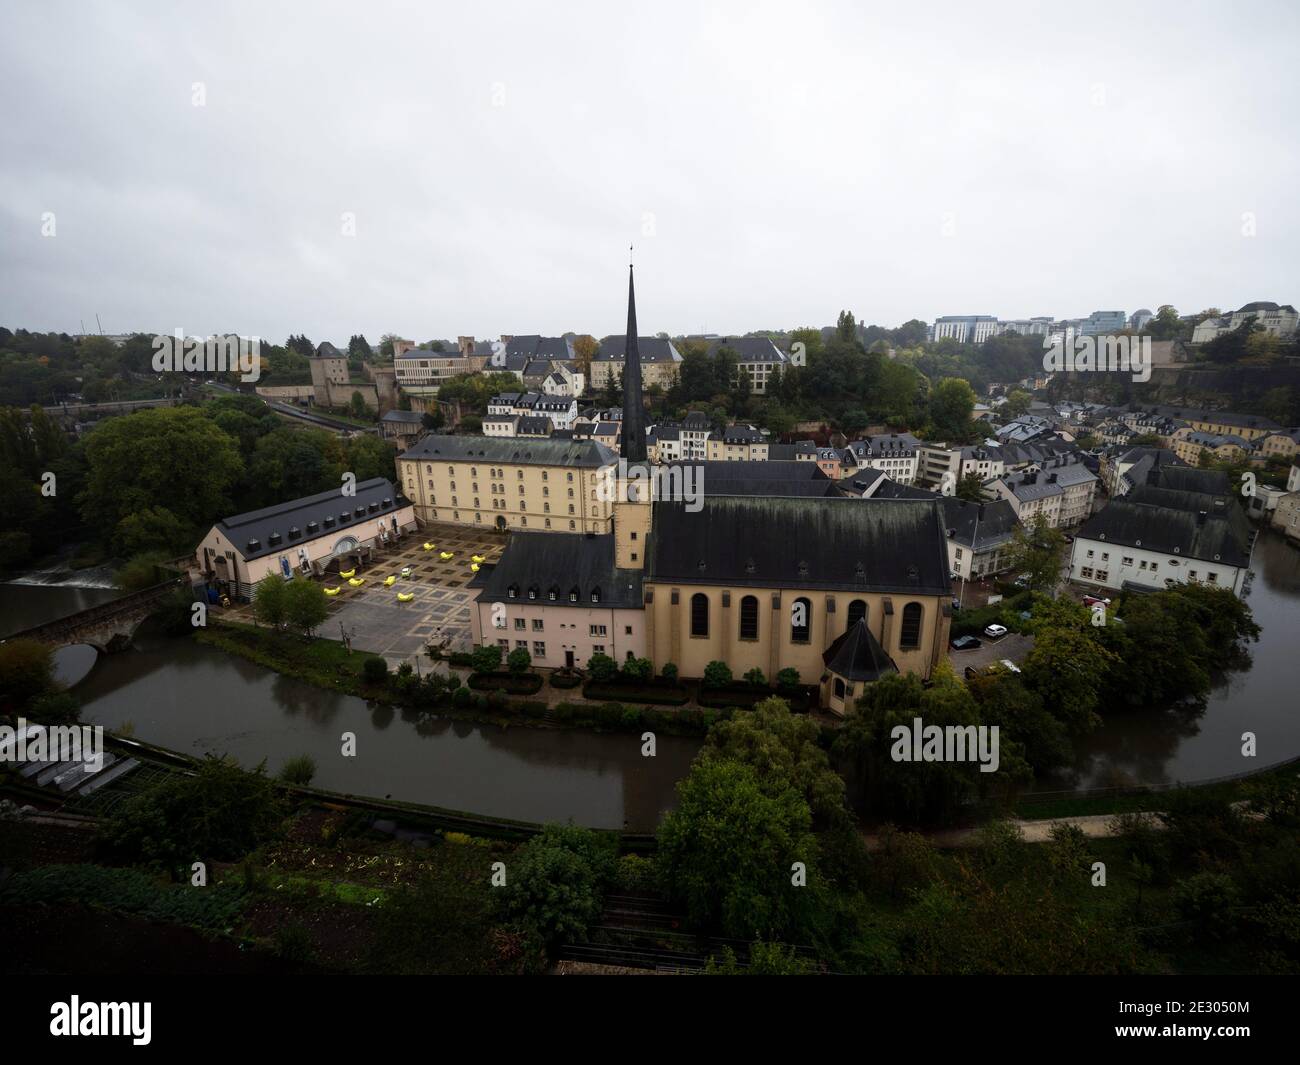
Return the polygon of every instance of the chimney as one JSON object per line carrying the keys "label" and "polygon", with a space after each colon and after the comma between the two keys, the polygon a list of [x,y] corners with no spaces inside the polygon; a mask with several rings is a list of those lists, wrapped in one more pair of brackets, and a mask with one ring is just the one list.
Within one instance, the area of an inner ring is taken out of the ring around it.
{"label": "chimney", "polygon": [[1203,510],[1198,512],[1197,523],[1199,525],[1205,525],[1207,517],[1207,512]]}

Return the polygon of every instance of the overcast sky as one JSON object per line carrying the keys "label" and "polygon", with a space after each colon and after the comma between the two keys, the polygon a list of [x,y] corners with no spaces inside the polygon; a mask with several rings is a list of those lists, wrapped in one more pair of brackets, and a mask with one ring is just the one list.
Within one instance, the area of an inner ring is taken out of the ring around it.
{"label": "overcast sky", "polygon": [[[1254,298],[1298,302],[1296,3],[1040,4],[811,3],[761,4],[485,3],[0,3],[0,324],[46,330],[134,331],[239,332],[281,341],[291,331],[340,342],[355,332],[413,338],[624,331],[627,247],[635,243],[641,332],[729,332],[830,324],[841,307],[879,325],[954,313],[1075,317],[1100,309],[1235,307]],[[51,211],[56,235],[41,234]]]}

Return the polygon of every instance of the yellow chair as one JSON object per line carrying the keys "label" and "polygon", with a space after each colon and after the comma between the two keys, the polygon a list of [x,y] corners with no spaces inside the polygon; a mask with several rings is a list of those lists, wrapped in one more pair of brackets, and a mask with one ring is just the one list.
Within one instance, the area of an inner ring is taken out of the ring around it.
{"label": "yellow chair", "polygon": [[453,552],[444,551],[440,553],[440,559],[444,561],[449,560],[455,556]]}
{"label": "yellow chair", "polygon": [[348,582],[351,587],[359,587],[365,583],[366,578],[351,578]]}
{"label": "yellow chair", "polygon": [[404,603],[409,602],[414,599],[414,593],[398,593],[397,596],[398,601]]}
{"label": "yellow chair", "polygon": [[477,573],[480,569],[479,563],[473,563],[470,568],[472,573]]}
{"label": "yellow chair", "polygon": [[390,587],[396,582],[397,578],[396,576],[390,576],[383,581],[384,586]]}
{"label": "yellow chair", "polygon": [[338,595],[341,589],[341,586],[337,587],[331,588],[328,587],[324,588],[324,591],[327,596],[334,596]]}
{"label": "yellow chair", "polygon": [[485,556],[477,555],[477,554],[472,556],[472,562],[479,564],[483,563],[485,560]]}
{"label": "yellow chair", "polygon": [[355,568],[348,571],[340,571],[340,577],[345,578],[350,578],[354,576],[356,572]]}
{"label": "yellow chair", "polygon": [[424,551],[430,551],[434,549],[436,545],[429,542],[425,542],[422,546]]}

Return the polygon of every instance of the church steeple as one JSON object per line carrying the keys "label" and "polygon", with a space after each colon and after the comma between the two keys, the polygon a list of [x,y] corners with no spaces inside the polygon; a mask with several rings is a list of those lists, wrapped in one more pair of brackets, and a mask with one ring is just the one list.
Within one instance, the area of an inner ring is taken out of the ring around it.
{"label": "church steeple", "polygon": [[646,462],[645,419],[642,397],[642,378],[638,344],[633,273],[633,266],[629,263],[628,313],[623,378],[623,420],[621,438],[621,456],[629,462]]}

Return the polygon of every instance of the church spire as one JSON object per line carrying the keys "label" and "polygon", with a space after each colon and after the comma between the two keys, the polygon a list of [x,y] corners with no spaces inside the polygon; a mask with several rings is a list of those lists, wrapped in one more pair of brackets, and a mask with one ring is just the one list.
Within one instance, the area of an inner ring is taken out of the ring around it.
{"label": "church spire", "polygon": [[645,419],[642,397],[642,378],[638,344],[633,273],[633,267],[630,261],[629,271],[628,314],[623,377],[623,420],[621,438],[621,456],[629,462],[646,462]]}

